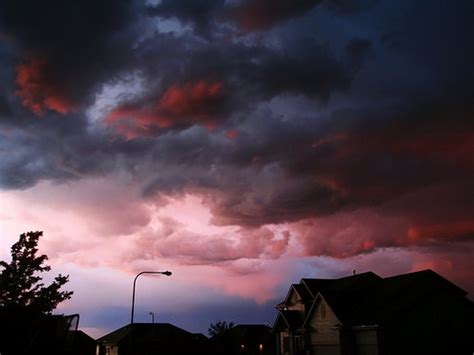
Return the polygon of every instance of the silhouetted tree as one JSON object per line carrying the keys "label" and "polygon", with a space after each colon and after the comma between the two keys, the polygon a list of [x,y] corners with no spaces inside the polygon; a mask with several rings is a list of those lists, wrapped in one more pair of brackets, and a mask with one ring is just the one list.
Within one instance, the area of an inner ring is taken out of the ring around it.
{"label": "silhouetted tree", "polygon": [[233,321],[228,323],[225,321],[218,321],[218,322],[214,324],[210,324],[210,326],[208,329],[208,333],[210,337],[212,337],[220,335],[232,328],[234,325]]}
{"label": "silhouetted tree", "polygon": [[37,274],[50,271],[51,267],[43,264],[47,259],[46,255],[37,256],[38,249],[37,247],[39,238],[44,234],[39,231],[31,232],[21,234],[18,242],[12,245],[11,250],[11,262],[0,261],[0,266],[2,269],[0,275],[0,308],[4,311],[11,311],[20,310],[38,314],[49,314],[55,309],[57,305],[63,301],[71,298],[73,292],[60,290],[68,281],[69,276],[63,276],[59,274],[50,285],[46,286],[42,282],[42,277]]}

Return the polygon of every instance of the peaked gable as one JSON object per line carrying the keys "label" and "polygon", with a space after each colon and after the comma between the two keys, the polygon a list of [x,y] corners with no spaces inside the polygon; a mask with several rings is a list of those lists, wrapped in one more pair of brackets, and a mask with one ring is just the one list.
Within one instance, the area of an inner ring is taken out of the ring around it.
{"label": "peaked gable", "polygon": [[305,320],[303,327],[309,331],[309,339],[308,339],[313,346],[318,345],[325,345],[338,346],[340,343],[340,329],[342,325],[340,321],[328,303],[319,292],[312,306],[311,311],[307,318]]}

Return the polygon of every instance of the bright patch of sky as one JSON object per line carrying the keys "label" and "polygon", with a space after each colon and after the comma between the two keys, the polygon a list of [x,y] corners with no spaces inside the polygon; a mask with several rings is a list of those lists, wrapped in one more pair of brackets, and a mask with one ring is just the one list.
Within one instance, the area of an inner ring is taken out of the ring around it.
{"label": "bright patch of sky", "polygon": [[116,79],[112,82],[104,84],[102,89],[96,96],[94,104],[85,112],[89,121],[94,126],[98,124],[104,117],[109,112],[121,102],[129,100],[141,96],[145,92],[144,81],[140,74],[135,72]]}

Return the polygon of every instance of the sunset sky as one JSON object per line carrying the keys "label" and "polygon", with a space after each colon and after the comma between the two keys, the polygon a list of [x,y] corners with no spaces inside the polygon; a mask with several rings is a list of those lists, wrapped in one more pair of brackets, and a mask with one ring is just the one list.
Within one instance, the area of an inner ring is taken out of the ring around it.
{"label": "sunset sky", "polygon": [[41,230],[40,252],[48,255],[52,271],[46,280],[59,273],[71,275],[66,289],[75,291],[72,299],[60,305],[57,313],[80,313],[79,327],[95,338],[130,322],[133,277],[142,270],[172,270],[173,276],[142,276],[137,281],[135,322],[149,322],[152,311],[156,322],[170,322],[189,331],[206,333],[209,324],[221,320],[272,325],[276,317],[275,305],[285,297],[289,285],[305,277],[339,277],[369,270],[383,276],[430,268],[474,294],[474,1],[309,0],[91,0],[73,1],[1,0],[0,5],[0,208],[1,260],[9,260],[10,247],[22,232]]}

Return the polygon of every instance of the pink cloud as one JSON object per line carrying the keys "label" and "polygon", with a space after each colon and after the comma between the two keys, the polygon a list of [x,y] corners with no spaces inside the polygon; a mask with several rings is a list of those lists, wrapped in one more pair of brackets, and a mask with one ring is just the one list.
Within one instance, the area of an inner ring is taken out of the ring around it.
{"label": "pink cloud", "polygon": [[267,266],[282,257],[288,251],[290,235],[286,231],[272,230],[271,226],[255,229],[244,229],[237,227],[218,227],[210,224],[211,213],[198,196],[186,195],[159,200],[159,204],[153,200],[140,200],[134,187],[123,181],[103,179],[79,181],[65,185],[53,185],[49,183],[41,183],[28,190],[12,192],[2,192],[1,199],[12,209],[0,214],[1,229],[11,234],[12,243],[23,230],[43,230],[45,234],[40,246],[42,251],[48,255],[53,265],[74,265],[79,269],[109,269],[131,275],[147,268],[165,267],[177,272],[186,269],[186,276],[180,276],[183,282],[196,282],[218,288],[226,293],[256,299],[261,302],[274,296],[273,288],[283,276],[272,275]]}
{"label": "pink cloud", "polygon": [[440,246],[472,239],[474,235],[474,224],[469,213],[472,209],[472,201],[468,198],[469,182],[465,181],[457,181],[456,186],[450,183],[430,186],[392,200],[377,206],[343,211],[325,216],[303,219],[289,225],[289,229],[300,241],[306,255],[327,256],[338,258],[345,258],[360,254],[369,253],[381,248],[398,248],[418,246],[429,247]]}
{"label": "pink cloud", "polygon": [[[408,271],[426,267],[431,267],[457,282],[463,287],[472,289],[468,271],[473,265],[466,253],[473,248],[469,238],[444,236],[444,232],[457,223],[460,227],[459,232],[466,234],[471,230],[467,212],[462,213],[463,206],[447,215],[444,209],[444,219],[437,218],[438,226],[423,229],[426,222],[435,218],[440,211],[437,205],[415,214],[425,202],[427,196],[435,195],[448,201],[459,199],[446,187],[440,186],[376,207],[343,212],[327,216],[302,220],[286,225],[269,225],[252,228],[244,228],[237,226],[217,226],[212,224],[213,217],[208,200],[197,194],[186,194],[157,199],[142,199],[139,188],[126,180],[92,179],[61,185],[41,183],[28,190],[2,193],[1,200],[11,207],[0,214],[2,229],[12,235],[12,240],[25,230],[45,230],[45,237],[40,247],[56,265],[74,265],[79,269],[109,268],[130,276],[147,268],[163,267],[186,273],[176,278],[182,282],[198,282],[226,293],[263,302],[276,296],[275,291],[294,272],[312,260],[334,260],[327,263],[324,276],[335,275],[346,269],[369,270],[384,274]],[[421,232],[421,240],[413,240],[412,234],[416,226]]]}
{"label": "pink cloud", "polygon": [[153,233],[143,234],[137,241],[137,245],[142,252],[142,256],[149,255],[180,260],[183,264],[220,264],[224,262],[242,259],[273,259],[278,258],[285,253],[288,246],[289,233],[284,233],[280,236],[266,227],[255,229],[241,229],[216,233],[198,233],[188,226],[171,219],[161,219],[161,228]]}

